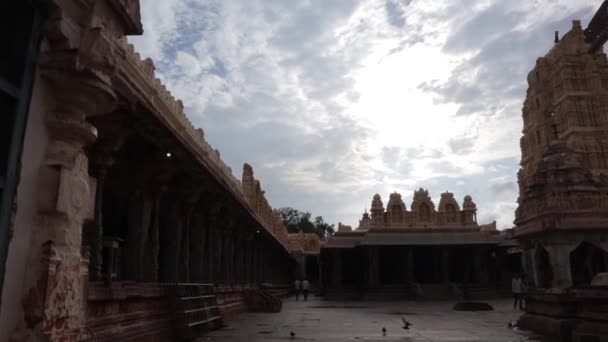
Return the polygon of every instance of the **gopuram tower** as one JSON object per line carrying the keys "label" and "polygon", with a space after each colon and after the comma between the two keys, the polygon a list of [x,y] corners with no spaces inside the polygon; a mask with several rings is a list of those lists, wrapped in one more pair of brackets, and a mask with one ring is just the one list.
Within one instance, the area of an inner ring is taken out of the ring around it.
{"label": "gopuram tower", "polygon": [[578,20],[573,21],[572,29],[560,40],[556,32],[554,47],[543,57],[539,58],[528,76],[529,86],[523,108],[523,136],[520,142],[522,154],[521,167],[518,173],[519,195],[513,234],[523,249],[522,259],[527,281],[531,286],[526,299],[526,313],[519,319],[520,327],[560,338],[564,341],[582,341],[584,337],[608,336],[608,323],[606,319],[592,320],[584,312],[594,312],[599,319],[602,305],[608,302],[608,291],[604,290],[608,284],[608,195],[608,59],[602,48],[608,37],[608,2],[605,1],[585,31]]}
{"label": "gopuram tower", "polygon": [[608,62],[604,53],[600,51],[590,52],[591,46],[587,41],[580,21],[573,21],[572,29],[560,40],[556,32],[555,45],[546,56],[537,59],[536,65],[528,75],[528,89],[523,108],[523,136],[520,142],[522,155],[521,169],[518,175],[520,190],[530,185],[533,175],[542,159],[546,147],[559,136],[558,140],[573,150],[580,161],[593,175],[608,174]]}

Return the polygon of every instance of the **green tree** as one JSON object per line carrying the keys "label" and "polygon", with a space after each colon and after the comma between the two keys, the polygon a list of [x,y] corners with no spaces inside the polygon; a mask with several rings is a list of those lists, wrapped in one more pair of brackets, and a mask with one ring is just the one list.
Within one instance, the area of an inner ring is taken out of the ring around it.
{"label": "green tree", "polygon": [[278,211],[289,233],[295,233],[302,231],[305,233],[314,233],[318,235],[321,240],[333,234],[335,230],[333,224],[331,225],[325,222],[321,216],[316,216],[313,222],[311,219],[312,215],[308,212],[304,212],[290,207],[286,207],[282,208],[279,208]]}

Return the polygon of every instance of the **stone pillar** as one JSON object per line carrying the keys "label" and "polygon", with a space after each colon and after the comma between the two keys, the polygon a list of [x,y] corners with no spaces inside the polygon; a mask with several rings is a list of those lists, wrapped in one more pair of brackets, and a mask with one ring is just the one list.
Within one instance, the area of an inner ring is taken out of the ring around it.
{"label": "stone pillar", "polygon": [[258,249],[257,245],[258,239],[253,237],[251,253],[251,258],[249,262],[250,271],[251,277],[251,282],[254,284],[258,284],[258,278],[256,270],[257,258]]}
{"label": "stone pillar", "polygon": [[488,248],[484,246],[480,248],[479,254],[480,272],[480,283],[484,284],[485,285],[489,284],[489,273],[488,264],[489,266],[488,257]]}
{"label": "stone pillar", "polygon": [[539,282],[537,278],[537,273],[536,275],[535,268],[534,254],[535,248],[528,247],[522,244],[523,249],[522,252],[522,267],[523,271],[528,279],[531,280],[535,287],[538,287]]}
{"label": "stone pillar", "polygon": [[181,227],[181,237],[179,245],[178,257],[178,278],[180,282],[190,282],[190,234],[192,229],[193,229],[191,220],[192,216],[192,210],[189,208],[183,212],[183,223]]}
{"label": "stone pillar", "polygon": [[548,244],[544,246],[549,255],[549,260],[551,265],[553,277],[551,284],[552,288],[566,288],[572,286],[572,279],[570,263],[570,253],[576,248],[576,244],[560,244],[550,245]]}
{"label": "stone pillar", "polygon": [[145,243],[147,239],[147,233],[150,222],[152,210],[152,202],[139,193],[130,197],[128,212],[128,229],[124,252],[123,265],[124,274],[127,280],[131,280],[140,281],[144,280],[144,267]]}
{"label": "stone pillar", "polygon": [[[107,84],[95,75],[77,71],[59,61],[55,61],[47,55],[42,57],[41,70],[54,88],[48,88],[55,107],[46,114],[46,121],[49,140],[43,163],[39,170],[37,227],[33,230],[30,242],[32,246],[28,272],[26,276],[23,303],[29,303],[24,309],[24,316],[36,319],[29,321],[17,340],[77,341],[84,330],[86,314],[86,279],[82,277],[87,273],[88,265],[87,255],[83,255],[82,233],[84,221],[93,219],[96,187],[95,180],[89,176],[87,157],[84,152],[84,147],[96,139],[96,129],[85,120],[88,116],[106,113],[112,110],[115,103],[115,95]],[[39,263],[45,259],[49,262],[44,264]]]}
{"label": "stone pillar", "polygon": [[256,260],[257,262],[256,267],[256,271],[258,275],[258,281],[259,283],[263,283],[267,282],[266,275],[266,270],[264,266],[266,262],[266,256],[264,243],[262,242],[260,246],[258,246],[258,257]]}
{"label": "stone pillar", "polygon": [[241,242],[242,244],[242,281],[245,285],[250,283],[249,274],[249,261],[250,257],[249,253],[251,242],[250,238],[248,233],[243,233]]}
{"label": "stone pillar", "polygon": [[240,284],[246,283],[245,278],[245,249],[246,247],[244,241],[244,236],[240,229],[237,233],[236,256],[236,282]]}
{"label": "stone pillar", "polygon": [[190,257],[189,260],[189,265],[191,280],[193,282],[202,282],[203,270],[201,266],[204,262],[204,249],[205,245],[204,236],[204,227],[202,217],[202,213],[198,211],[195,211],[192,216],[190,223],[190,236],[189,253]]}
{"label": "stone pillar", "polygon": [[414,264],[414,258],[413,251],[414,253],[413,247],[408,247],[407,252],[407,260],[406,258],[407,272],[408,282],[411,283],[416,283],[415,275],[414,270],[415,265]]}
{"label": "stone pillar", "polygon": [[103,190],[107,169],[104,167],[98,167],[97,172],[97,181],[95,194],[95,198],[94,221],[87,225],[88,231],[88,239],[90,257],[89,268],[89,273],[91,280],[102,280],[102,270],[103,226]]}
{"label": "stone pillar", "polygon": [[215,264],[216,260],[217,240],[217,236],[214,223],[209,216],[207,219],[208,224],[206,228],[207,232],[206,245],[207,247],[205,253],[205,260],[204,262],[206,266],[205,271],[205,280],[210,283],[217,283],[216,271],[217,269]]}
{"label": "stone pillar", "polygon": [[331,283],[333,288],[341,288],[342,286],[342,256],[340,252],[341,251],[337,249],[332,251],[332,268]]}
{"label": "stone pillar", "polygon": [[235,256],[234,258],[235,250],[234,246],[235,240],[235,233],[234,226],[231,225],[227,230],[226,243],[227,243],[226,248],[225,258],[226,262],[226,279],[228,284],[234,284],[235,282],[234,278],[235,278],[234,268],[235,264]]}
{"label": "stone pillar", "polygon": [[476,248],[473,252],[473,273],[478,283],[482,283],[481,259],[480,250]]}
{"label": "stone pillar", "polygon": [[450,255],[448,247],[444,247],[442,248],[441,249],[441,268],[442,280],[445,284],[450,282],[450,276],[449,257]]}
{"label": "stone pillar", "polygon": [[146,238],[144,246],[144,258],[143,263],[144,281],[153,282],[158,282],[159,256],[159,235],[160,213],[161,208],[160,207],[162,193],[160,191],[153,195],[151,202],[152,208],[149,223],[147,227]]}
{"label": "stone pillar", "polygon": [[180,254],[179,250],[181,246],[183,226],[183,219],[180,212],[180,208],[181,204],[178,200],[173,198],[175,196],[170,196],[165,203],[169,206],[168,214],[163,223],[162,236],[161,240],[163,245],[163,250],[162,257],[160,261],[160,280],[164,282],[177,282],[179,279],[178,275],[179,265],[178,259]]}
{"label": "stone pillar", "polygon": [[259,268],[258,268],[260,256],[260,239],[258,234],[254,239],[254,245],[252,262],[251,266],[253,274],[253,280],[255,284],[259,284],[261,280],[261,277],[259,273]]}
{"label": "stone pillar", "polygon": [[225,274],[225,262],[224,258],[225,248],[225,238],[226,236],[225,227],[219,227],[219,225],[216,229],[217,235],[217,246],[215,258],[215,270],[214,274],[216,278],[216,283],[226,283]]}
{"label": "stone pillar", "polygon": [[368,249],[368,286],[372,288],[380,286],[379,273],[379,264],[378,247],[374,246],[370,246]]}

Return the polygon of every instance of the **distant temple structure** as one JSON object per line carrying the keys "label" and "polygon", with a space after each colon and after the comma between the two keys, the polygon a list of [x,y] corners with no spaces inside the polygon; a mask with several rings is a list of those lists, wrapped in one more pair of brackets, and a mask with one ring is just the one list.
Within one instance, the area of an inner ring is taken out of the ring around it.
{"label": "distant temple structure", "polygon": [[527,300],[527,312],[520,321],[522,327],[556,337],[563,341],[599,341],[608,336],[608,290],[608,235],[608,59],[601,49],[608,36],[608,4],[604,2],[586,30],[577,19],[572,22],[572,29],[561,38],[555,33],[555,45],[545,56],[537,59],[535,66],[528,75],[528,91],[523,107],[523,127],[521,168],[518,174],[519,197],[512,237],[518,240],[523,250],[523,264],[531,288]]}
{"label": "distant temple structure", "polygon": [[373,195],[370,212],[365,211],[356,229],[340,224],[337,231],[321,249],[321,258],[325,291],[328,296],[351,296],[359,298],[372,298],[384,295],[402,297],[422,296],[433,297],[456,296],[463,286],[475,284],[479,287],[493,288],[506,283],[512,273],[520,270],[520,263],[518,254],[508,254],[509,249],[516,246],[512,241],[507,241],[502,233],[496,229],[496,222],[484,225],[478,225],[476,205],[470,196],[465,196],[460,206],[451,192],[442,193],[437,209],[427,190],[421,188],[414,193],[409,211],[398,192],[391,193],[385,210],[380,194]]}

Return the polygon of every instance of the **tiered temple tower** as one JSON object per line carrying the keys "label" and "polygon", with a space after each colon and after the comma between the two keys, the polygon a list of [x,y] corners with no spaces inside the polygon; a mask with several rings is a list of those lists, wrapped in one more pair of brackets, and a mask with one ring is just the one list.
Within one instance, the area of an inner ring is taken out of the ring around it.
{"label": "tiered temple tower", "polygon": [[521,169],[518,175],[520,191],[530,184],[547,145],[558,136],[560,140],[573,150],[583,165],[595,175],[608,173],[608,62],[604,53],[590,53],[580,21],[575,20],[571,29],[560,41],[556,34],[556,43],[546,56],[538,59],[534,68],[528,75],[529,86],[523,108],[523,136],[520,142],[522,154]]}
{"label": "tiered temple tower", "polygon": [[[524,134],[521,140],[522,157],[520,170],[518,174],[520,190],[516,214],[514,235],[520,242],[524,250],[524,265],[537,287],[566,287],[576,284],[588,284],[595,271],[591,271],[578,275],[571,272],[584,269],[574,255],[581,254],[583,259],[596,252],[601,254],[602,241],[606,239],[608,179],[608,87],[608,60],[601,50],[593,50],[591,44],[587,42],[580,21],[575,20],[571,30],[560,40],[556,38],[556,45],[543,57],[538,59],[536,65],[528,76],[529,87],[523,109]],[[582,245],[583,240],[590,243],[589,247]]]}

